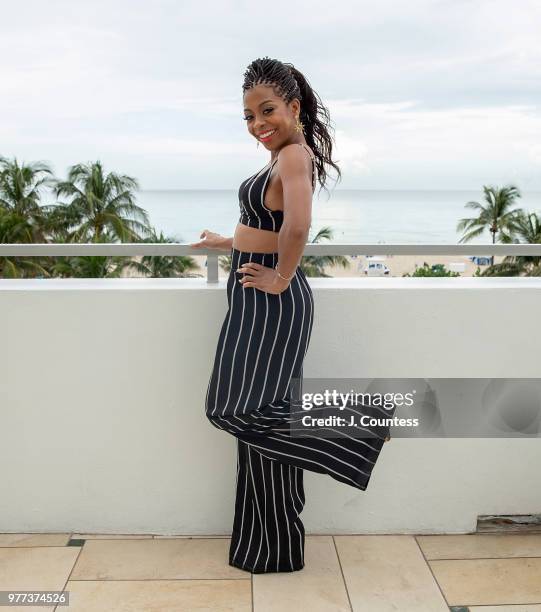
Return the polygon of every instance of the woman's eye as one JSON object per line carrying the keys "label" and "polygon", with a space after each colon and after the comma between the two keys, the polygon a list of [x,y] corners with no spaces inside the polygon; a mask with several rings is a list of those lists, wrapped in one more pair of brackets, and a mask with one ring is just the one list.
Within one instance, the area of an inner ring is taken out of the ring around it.
{"label": "woman's eye", "polygon": [[[274,109],[272,108],[268,108],[263,111],[264,113],[268,111],[269,111],[270,114]],[[242,118],[246,121],[247,121],[251,119],[253,117],[249,116],[247,116]]]}

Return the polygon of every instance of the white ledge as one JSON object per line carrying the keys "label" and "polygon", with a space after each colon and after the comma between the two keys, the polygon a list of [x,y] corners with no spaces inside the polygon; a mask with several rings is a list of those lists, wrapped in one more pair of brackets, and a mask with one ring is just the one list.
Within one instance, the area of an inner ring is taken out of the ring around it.
{"label": "white ledge", "polygon": [[[496,288],[519,289],[541,289],[541,277],[404,277],[378,278],[338,277],[330,278],[308,277],[308,282],[313,289],[465,289],[492,289]],[[205,278],[170,278],[66,279],[0,279],[0,291],[45,291],[68,290],[147,290],[151,289],[164,290],[203,290],[222,291],[226,289],[226,280],[222,279],[217,283],[208,283]]]}

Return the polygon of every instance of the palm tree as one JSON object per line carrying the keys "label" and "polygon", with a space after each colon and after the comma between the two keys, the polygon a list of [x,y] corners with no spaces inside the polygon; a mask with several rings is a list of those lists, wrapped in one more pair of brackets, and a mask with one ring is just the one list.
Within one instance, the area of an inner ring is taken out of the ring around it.
{"label": "palm tree", "polygon": [[[503,232],[504,237],[512,226],[514,218],[521,209],[510,209],[515,203],[515,199],[522,196],[517,187],[512,185],[501,188],[483,185],[485,205],[472,201],[466,203],[466,207],[479,211],[478,217],[460,219],[456,228],[458,232],[464,231],[466,232],[458,242],[467,242],[473,238],[479,236],[487,228],[492,235],[492,243],[495,244],[497,232]],[[494,266],[494,255],[490,263]]]}
{"label": "palm tree", "polygon": [[[25,163],[19,164],[16,158],[10,160],[4,157],[0,157],[0,243],[22,243],[45,242],[45,236],[43,210],[40,206],[42,191],[52,183],[52,169],[44,162]],[[20,257],[0,257],[0,276],[10,278],[31,277],[44,274],[46,270],[43,266],[47,260],[35,257],[25,259]]]}
{"label": "palm tree", "polygon": [[[199,268],[194,258],[189,256],[159,256],[142,256],[141,261],[132,261],[132,268],[138,271],[144,276],[167,278],[174,277],[200,277],[203,275],[190,272]],[[152,230],[152,235],[140,241],[147,243],[166,243],[183,242],[174,238],[166,238],[161,231],[159,236]]]}
{"label": "palm tree", "polygon": [[[132,267],[134,263],[129,256],[112,256],[94,255],[92,256],[73,256],[55,257],[53,262],[49,265],[49,275],[56,277],[73,278],[120,278],[123,270]],[[114,238],[105,232],[91,242],[96,243],[112,243]],[[57,242],[61,242],[58,238]]]}
{"label": "palm tree", "polygon": [[69,203],[44,208],[54,216],[54,220],[62,225],[64,230],[68,231],[75,226],[69,235],[70,242],[101,242],[100,237],[103,233],[108,232],[110,241],[133,242],[140,240],[144,236],[149,236],[152,232],[147,212],[135,204],[134,190],[138,189],[138,181],[134,178],[112,172],[105,175],[101,161],[86,164],[78,164],[69,168],[67,181],[56,181],[54,190],[57,197],[67,196],[71,199]]}
{"label": "palm tree", "polygon": [[0,156],[0,207],[5,210],[17,213],[28,218],[40,212],[40,204],[43,188],[50,185],[53,180],[53,174],[49,165],[44,162],[36,162],[28,164],[23,163],[19,165],[16,157],[11,160]]}
{"label": "palm tree", "polygon": [[[541,244],[541,218],[534,212],[528,214],[520,209],[512,220],[507,231],[503,233],[501,240],[504,243],[514,243]],[[500,264],[493,265],[486,270],[480,275],[487,276],[541,276],[541,256],[520,255],[518,256],[506,256]]]}
{"label": "palm tree", "polygon": [[[32,243],[32,227],[28,220],[16,213],[8,211],[0,206],[0,243]],[[36,257],[25,259],[21,257],[5,257],[0,257],[0,278],[29,278],[46,274],[46,270],[42,266]]]}
{"label": "palm tree", "polygon": [[[144,237],[152,235],[152,229],[146,211],[136,205],[134,192],[138,187],[137,179],[112,172],[105,174],[100,160],[92,163],[74,165],[69,168],[67,181],[54,180],[54,192],[57,197],[68,197],[70,201],[42,207],[45,216],[44,223],[51,242],[58,243],[90,242],[95,243],[138,242]],[[124,269],[137,267],[137,263],[127,256],[86,256],[84,257],[59,257],[51,258],[50,271],[54,276],[94,278],[119,277]]]}
{"label": "palm tree", "polygon": [[[323,269],[327,266],[339,266],[346,269],[351,265],[347,257],[338,255],[319,255],[317,256],[303,256],[301,259],[301,268],[306,276],[315,277],[331,277],[331,275],[325,273]],[[322,240],[331,240],[333,236],[333,231],[328,225],[319,230],[310,243],[318,243]]]}

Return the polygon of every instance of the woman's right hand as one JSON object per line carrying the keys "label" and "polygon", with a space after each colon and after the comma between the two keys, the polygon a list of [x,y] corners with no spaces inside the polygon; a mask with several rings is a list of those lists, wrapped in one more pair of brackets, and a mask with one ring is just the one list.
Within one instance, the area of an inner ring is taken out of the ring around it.
{"label": "woman's right hand", "polygon": [[202,240],[196,243],[190,243],[189,246],[197,248],[223,249],[225,237],[206,229],[199,235]]}

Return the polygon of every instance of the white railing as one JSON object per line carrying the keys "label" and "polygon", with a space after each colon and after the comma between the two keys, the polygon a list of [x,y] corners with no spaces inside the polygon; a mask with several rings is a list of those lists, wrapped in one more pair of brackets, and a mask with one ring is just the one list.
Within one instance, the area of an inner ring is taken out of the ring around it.
{"label": "white railing", "polygon": [[[211,249],[195,248],[183,243],[123,243],[119,244],[109,243],[68,243],[64,244],[34,243],[21,243],[17,244],[0,244],[0,257],[65,256],[136,256],[140,255],[151,256],[207,256],[207,283],[218,283],[218,257],[229,255],[229,251],[218,251]],[[541,256],[541,244],[409,244],[363,244],[359,243],[337,244],[319,244],[307,243],[303,255],[310,256],[351,255],[467,255],[488,256],[492,255],[505,256],[518,255]]]}

